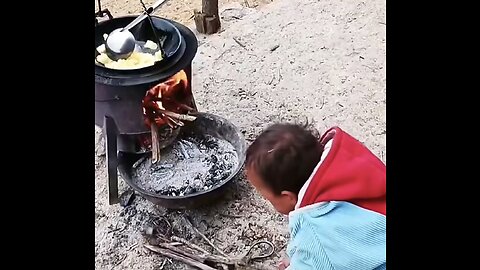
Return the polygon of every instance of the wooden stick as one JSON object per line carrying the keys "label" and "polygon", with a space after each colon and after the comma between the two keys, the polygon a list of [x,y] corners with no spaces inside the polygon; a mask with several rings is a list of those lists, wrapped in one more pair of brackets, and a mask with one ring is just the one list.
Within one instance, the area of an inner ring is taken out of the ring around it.
{"label": "wooden stick", "polygon": [[160,151],[160,141],[158,133],[158,127],[154,121],[151,121],[151,126],[150,124],[151,129],[152,139],[152,164],[154,164],[159,161],[160,161],[161,156]]}
{"label": "wooden stick", "polygon": [[171,239],[178,242],[182,243],[188,247],[203,253],[203,254],[199,256],[209,261],[219,263],[230,265],[233,265],[237,262],[235,261],[225,257],[211,254],[202,248],[194,244],[183,238],[178,237],[176,236],[172,236]]}
{"label": "wooden stick", "polygon": [[168,119],[178,126],[183,127],[184,125],[184,123],[180,121],[178,121],[173,118],[169,116],[166,116]]}
{"label": "wooden stick", "polygon": [[162,248],[167,249],[171,251],[199,262],[204,263],[205,259],[205,258],[200,255],[189,253],[177,247],[172,245],[169,243],[159,243],[158,246]]}
{"label": "wooden stick", "polygon": [[193,227],[194,231],[199,235],[213,248],[220,254],[225,257],[228,257],[225,253],[213,244],[205,235],[200,232],[197,228]]}
{"label": "wooden stick", "polygon": [[144,245],[144,247],[154,252],[166,257],[179,261],[184,263],[202,270],[216,270],[216,269],[209,266],[193,259],[181,254],[172,251],[164,248],[151,245]]}
{"label": "wooden stick", "polygon": [[219,10],[218,9],[218,0],[202,0],[202,12],[208,15],[209,16],[214,15],[218,15]]}
{"label": "wooden stick", "polygon": [[198,118],[197,117],[189,115],[184,114],[180,114],[173,112],[167,111],[162,109],[158,109],[157,111],[165,115],[178,120],[185,121],[194,121]]}
{"label": "wooden stick", "polygon": [[218,19],[217,15],[213,15],[211,16],[205,17],[204,22],[205,22],[206,30],[206,34],[213,34],[219,31],[221,27],[219,17]]}
{"label": "wooden stick", "polygon": [[212,34],[217,32],[221,28],[221,24],[219,16],[218,7],[218,0],[202,0],[202,12],[194,10],[194,17],[196,28],[199,33],[206,34]]}
{"label": "wooden stick", "polygon": [[179,105],[181,108],[186,110],[190,112],[196,111],[195,109],[185,104],[180,103]]}
{"label": "wooden stick", "polygon": [[177,237],[178,236],[173,236],[170,238],[174,241],[182,243],[187,246],[193,249],[203,253],[203,254],[207,254],[210,252],[208,252],[202,248],[197,245],[194,244],[189,242],[189,241],[183,238]]}
{"label": "wooden stick", "polygon": [[213,248],[220,254],[225,257],[228,258],[228,255],[227,255],[221,250],[217,247],[203,234],[195,227],[193,225],[188,219],[189,218],[184,217],[183,218],[188,225],[190,227],[200,236]]}
{"label": "wooden stick", "polygon": [[247,47],[236,38],[234,36],[233,39],[237,44],[243,48],[245,48]]}
{"label": "wooden stick", "polygon": [[[237,262],[221,256],[210,254],[208,252],[203,254],[198,255],[189,253],[181,249],[171,245],[170,243],[159,243],[159,247],[170,250],[173,252],[180,254],[184,256],[192,259],[199,262],[204,263],[207,261],[215,263],[217,263],[229,265],[235,265]],[[184,244],[187,245],[188,247],[188,244]]]}
{"label": "wooden stick", "polygon": [[194,19],[197,31],[204,34],[206,33],[205,16],[206,15],[201,12],[202,11],[194,10]]}

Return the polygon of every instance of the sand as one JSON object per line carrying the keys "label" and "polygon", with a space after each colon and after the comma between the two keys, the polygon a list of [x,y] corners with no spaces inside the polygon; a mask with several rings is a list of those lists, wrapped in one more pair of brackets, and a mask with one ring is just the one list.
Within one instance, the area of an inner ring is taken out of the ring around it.
{"label": "sand", "polygon": [[[320,133],[336,124],[360,140],[380,158],[386,162],[386,54],[385,1],[321,0],[276,0],[272,3],[254,9],[244,7],[237,3],[222,11],[223,32],[207,37],[199,34],[200,47],[193,63],[193,90],[199,110],[224,116],[238,126],[250,143],[268,124],[279,121],[313,121]],[[275,255],[254,264],[267,269],[275,269],[278,262],[284,254],[288,238],[287,219],[278,213],[252,189],[243,176],[239,177],[229,189],[224,199],[209,207],[186,211],[170,211],[154,205],[137,196],[131,205],[124,209],[119,205],[109,206],[107,196],[105,157],[96,155],[95,204],[95,269],[155,270],[164,269],[192,269],[152,253],[142,247],[146,240],[142,233],[145,227],[154,226],[158,230],[181,236],[211,251],[209,247],[182,224],[180,216],[188,215],[195,226],[226,253],[232,256],[241,256],[257,239],[267,239],[276,245]],[[184,8],[188,1],[169,1],[170,5],[163,14],[170,18],[179,18],[183,13],[179,10],[189,10],[195,7]],[[126,14],[137,10],[129,6],[135,1],[117,0],[118,7],[114,14]],[[127,190],[126,185],[121,181],[120,191]]]}

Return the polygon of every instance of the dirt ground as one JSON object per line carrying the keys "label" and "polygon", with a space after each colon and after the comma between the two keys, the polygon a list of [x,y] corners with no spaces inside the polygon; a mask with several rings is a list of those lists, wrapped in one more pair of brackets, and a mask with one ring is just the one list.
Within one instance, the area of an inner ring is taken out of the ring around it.
{"label": "dirt ground", "polygon": [[[320,133],[334,125],[338,125],[363,142],[385,162],[386,158],[386,24],[385,0],[360,1],[345,0],[278,0],[254,9],[245,7],[243,0],[219,0],[223,27],[221,33],[210,36],[198,35],[200,46],[193,63],[193,90],[199,109],[226,117],[240,128],[249,143],[268,125],[277,121],[298,121],[313,120]],[[286,218],[280,215],[249,186],[243,176],[235,180],[224,199],[212,206],[189,211],[172,211],[156,206],[137,196],[131,205],[124,208],[119,205],[108,206],[107,195],[105,158],[96,151],[95,228],[95,269],[130,269],[134,270],[191,269],[180,263],[166,259],[141,247],[146,241],[142,233],[147,227],[155,227],[160,234],[172,234],[186,238],[212,252],[209,246],[181,221],[185,215],[191,219],[192,224],[224,252],[233,257],[243,255],[252,243],[259,239],[267,239],[276,245],[276,254],[253,265],[260,269],[274,269],[285,251],[288,235]],[[170,1],[158,14],[192,26],[191,9],[200,7],[200,0]],[[105,1],[101,2],[113,12],[114,16],[138,12],[140,8],[135,0]],[[271,2],[267,0],[257,1],[249,0],[249,4]],[[94,133],[97,141],[100,132],[97,128]],[[128,189],[121,180],[121,191]]]}
{"label": "dirt ground", "polygon": [[[177,21],[187,25],[193,23],[193,9],[201,10],[202,0],[169,0],[154,14],[156,15]],[[143,11],[140,0],[101,0],[101,5],[102,9],[108,8],[111,13],[115,17],[131,14],[136,14]],[[245,7],[252,8],[262,7],[264,5],[272,2],[275,0],[219,0],[219,9],[221,9],[232,4],[238,4]],[[144,0],[143,2],[148,6],[156,2],[158,0]],[[95,9],[98,10],[98,0],[95,0]]]}

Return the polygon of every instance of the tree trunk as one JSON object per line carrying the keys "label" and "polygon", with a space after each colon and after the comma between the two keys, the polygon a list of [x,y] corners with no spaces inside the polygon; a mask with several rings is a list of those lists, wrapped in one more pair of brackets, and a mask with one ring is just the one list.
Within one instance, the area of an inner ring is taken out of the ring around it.
{"label": "tree trunk", "polygon": [[215,33],[219,31],[221,26],[218,9],[218,0],[202,0],[202,11],[194,10],[194,17],[196,28],[199,33],[206,34],[211,34]]}

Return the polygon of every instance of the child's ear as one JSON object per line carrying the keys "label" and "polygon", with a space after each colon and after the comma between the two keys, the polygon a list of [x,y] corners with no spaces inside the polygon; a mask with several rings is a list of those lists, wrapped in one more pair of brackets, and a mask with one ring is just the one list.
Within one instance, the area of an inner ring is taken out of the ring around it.
{"label": "child's ear", "polygon": [[295,205],[297,201],[298,197],[294,192],[288,191],[282,191],[281,194],[282,197],[288,198],[289,201]]}

